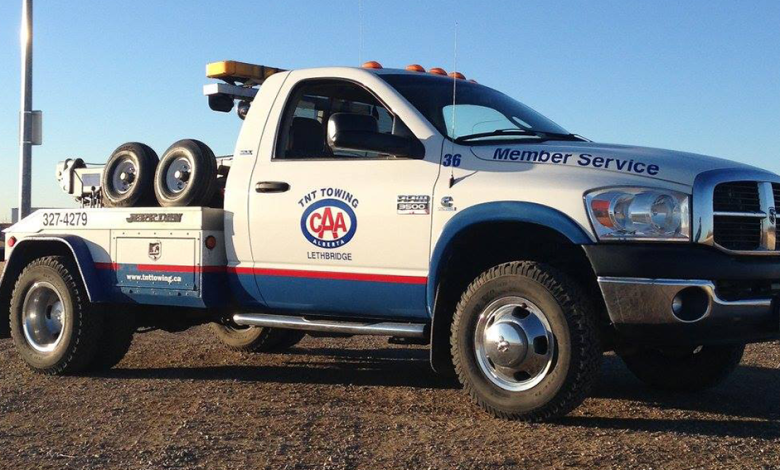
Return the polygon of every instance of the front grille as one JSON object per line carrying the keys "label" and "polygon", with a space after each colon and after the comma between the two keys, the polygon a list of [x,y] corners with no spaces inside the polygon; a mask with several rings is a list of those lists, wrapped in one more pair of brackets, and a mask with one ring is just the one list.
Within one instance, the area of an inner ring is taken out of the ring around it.
{"label": "front grille", "polygon": [[751,217],[715,216],[714,221],[714,239],[717,244],[729,250],[758,250],[761,246],[762,219]]}
{"label": "front grille", "polygon": [[773,183],[772,186],[773,190],[774,202],[774,207],[777,208],[780,204],[780,183]]}
{"label": "front grille", "polygon": [[[758,182],[742,181],[734,182],[722,183],[716,186],[713,196],[713,209],[717,212],[756,212],[761,211]],[[780,190],[780,185],[777,189]]]}
{"label": "front grille", "polygon": [[[714,189],[713,198],[713,209],[714,213],[713,228],[714,240],[716,244],[728,250],[743,251],[750,251],[762,249],[762,242],[763,218],[759,215],[751,217],[746,214],[760,214],[762,210],[760,183],[753,181],[736,181],[718,184]],[[775,194],[780,195],[780,184],[777,193]]]}

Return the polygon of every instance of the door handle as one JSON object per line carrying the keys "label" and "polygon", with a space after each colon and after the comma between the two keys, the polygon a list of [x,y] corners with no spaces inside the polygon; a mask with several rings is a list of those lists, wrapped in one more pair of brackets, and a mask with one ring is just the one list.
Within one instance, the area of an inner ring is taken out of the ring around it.
{"label": "door handle", "polygon": [[255,188],[256,192],[261,193],[276,193],[285,192],[290,189],[290,184],[283,182],[266,181],[256,183]]}

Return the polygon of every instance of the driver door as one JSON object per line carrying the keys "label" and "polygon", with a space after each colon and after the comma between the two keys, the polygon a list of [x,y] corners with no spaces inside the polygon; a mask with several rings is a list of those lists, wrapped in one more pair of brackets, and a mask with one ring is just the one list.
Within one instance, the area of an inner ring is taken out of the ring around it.
{"label": "driver door", "polygon": [[424,159],[417,159],[379,153],[331,148],[326,139],[328,117],[335,113],[366,114],[376,119],[378,131],[417,138],[377,95],[355,82],[346,80],[295,78],[294,71],[284,86],[272,116],[280,116],[269,159],[259,159],[252,176],[256,191],[250,194],[251,245],[258,288],[266,304],[274,309],[327,314],[402,318],[427,317],[425,297],[429,257],[433,189],[438,175],[441,144],[428,142]]}

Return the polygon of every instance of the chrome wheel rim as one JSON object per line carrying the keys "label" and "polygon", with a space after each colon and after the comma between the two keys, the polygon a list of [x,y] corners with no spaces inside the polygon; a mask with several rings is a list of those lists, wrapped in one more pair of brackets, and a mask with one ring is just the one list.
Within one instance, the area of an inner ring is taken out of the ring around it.
{"label": "chrome wheel rim", "polygon": [[64,311],[64,304],[59,294],[52,284],[45,282],[36,282],[27,293],[24,300],[22,310],[22,322],[25,339],[32,348],[43,353],[49,353],[55,350],[62,340],[67,321]]}
{"label": "chrome wheel rim", "polygon": [[541,309],[528,299],[516,296],[500,298],[487,306],[478,319],[474,339],[477,362],[483,374],[494,384],[505,390],[512,391],[524,391],[533,388],[545,378],[552,367],[555,349],[555,340],[548,319]]}
{"label": "chrome wheel rim", "polygon": [[123,194],[129,191],[133,186],[137,178],[138,171],[132,160],[128,159],[123,159],[116,164],[113,169],[111,175],[111,179],[113,187],[118,194]]}
{"label": "chrome wheel rim", "polygon": [[190,161],[187,157],[178,157],[167,167],[165,175],[165,184],[169,192],[176,194],[185,190],[189,183],[192,171],[192,165]]}

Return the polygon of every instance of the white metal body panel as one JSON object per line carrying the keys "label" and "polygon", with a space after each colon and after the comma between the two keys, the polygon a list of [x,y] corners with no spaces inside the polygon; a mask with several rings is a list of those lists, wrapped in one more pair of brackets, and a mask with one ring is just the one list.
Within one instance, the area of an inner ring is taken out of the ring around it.
{"label": "white metal body panel", "polygon": [[[7,237],[14,236],[19,242],[31,236],[61,235],[66,234],[78,236],[85,241],[95,264],[150,264],[190,266],[224,266],[226,262],[223,228],[223,210],[206,208],[184,207],[180,208],[120,208],[39,210],[5,231]],[[151,259],[149,255],[148,240],[189,239],[195,244],[192,249],[171,247],[167,250],[163,246],[163,257]],[[146,240],[144,248],[140,245],[129,251],[117,251],[118,238]],[[206,250],[201,256],[200,247],[204,238],[210,235],[216,236],[217,244],[214,250]],[[11,249],[7,249],[6,258],[10,256]]]}
{"label": "white metal body panel", "polygon": [[[251,187],[249,194],[250,237],[255,267],[279,269],[303,269],[360,272],[397,275],[425,276],[428,271],[430,214],[398,214],[398,196],[432,196],[434,184],[439,172],[439,161],[442,137],[388,85],[374,74],[361,69],[334,68],[293,71],[286,79],[270,112],[252,176],[252,184],[262,181],[281,181],[290,184],[291,190],[281,193],[256,193]],[[293,160],[273,159],[279,127],[290,92],[303,80],[326,77],[350,80],[368,88],[396,114],[425,145],[426,159],[297,159]],[[321,248],[311,243],[302,231],[302,217],[310,206],[325,199],[339,199],[337,190],[343,190],[359,202],[351,205],[357,227],[354,237],[342,248]]]}
{"label": "white metal body panel", "polygon": [[[682,184],[642,176],[560,164],[507,161],[494,161],[488,158],[495,153],[495,148],[509,148],[524,151],[543,151],[553,154],[572,155],[567,159],[574,163],[578,154],[569,149],[567,143],[553,142],[537,145],[524,144],[516,145],[468,147],[447,142],[444,146],[444,153],[461,155],[461,166],[444,168],[436,188],[433,209],[432,247],[436,243],[445,225],[451,218],[469,208],[481,204],[500,201],[514,201],[535,203],[561,212],[570,218],[595,242],[596,238],[592,230],[584,202],[584,194],[592,189],[613,186],[641,186],[671,189],[690,194],[692,188],[691,184]],[[441,201],[447,198],[452,207],[446,207]]]}

